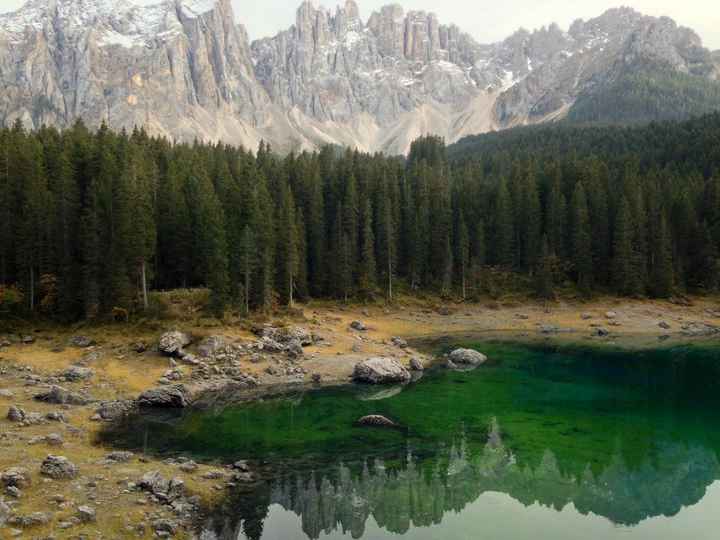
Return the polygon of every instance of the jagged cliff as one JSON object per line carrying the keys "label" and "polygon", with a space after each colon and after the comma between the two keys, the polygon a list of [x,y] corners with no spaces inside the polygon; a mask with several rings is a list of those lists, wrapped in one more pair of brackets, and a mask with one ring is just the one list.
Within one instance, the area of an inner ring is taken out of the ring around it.
{"label": "jagged cliff", "polygon": [[243,25],[237,25],[229,0],[169,0],[144,8],[122,0],[31,0],[19,11],[0,16],[0,117],[6,125],[20,118],[28,128],[48,124],[64,127],[81,118],[93,127],[103,121],[116,128],[144,125],[150,132],[181,140],[211,139],[254,147],[264,138],[283,151],[334,142],[369,151],[406,152],[412,139],[429,132],[443,136],[450,142],[466,135],[565,117],[579,98],[591,95],[641,65],[711,81],[718,78],[718,56],[703,48],[698,35],[666,18],[647,17],[627,8],[611,10],[595,20],[575,22],[566,33],[555,25],[532,32],[521,30],[499,44],[482,45],[453,25],[442,25],[434,14],[388,5],[363,20],[355,0],[348,0],[333,12],[306,0],[298,9],[296,24],[276,36],[250,43]]}

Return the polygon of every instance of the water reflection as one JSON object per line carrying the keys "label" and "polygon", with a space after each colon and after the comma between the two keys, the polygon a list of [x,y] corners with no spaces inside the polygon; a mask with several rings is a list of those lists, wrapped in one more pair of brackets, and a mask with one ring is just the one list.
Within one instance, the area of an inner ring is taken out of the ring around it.
{"label": "water reflection", "polygon": [[484,494],[497,492],[506,494],[526,507],[538,505],[560,511],[572,503],[580,514],[595,514],[620,525],[633,526],[650,517],[676,515],[682,508],[696,504],[703,498],[709,486],[719,477],[720,468],[715,451],[675,442],[658,444],[642,461],[630,466],[619,451],[597,472],[589,462],[580,474],[565,471],[552,449],[546,450],[539,464],[533,467],[514,454],[503,439],[501,427],[494,420],[485,446],[473,446],[464,435],[432,456],[418,457],[411,450],[400,460],[378,459],[360,464],[337,463],[320,470],[296,471],[260,484],[251,490],[237,490],[208,519],[202,536],[204,540],[261,539],[270,508],[276,505],[298,516],[304,536],[312,540],[335,533],[349,534],[353,538],[364,538],[368,522],[387,532],[402,535],[414,528],[440,525],[448,515],[461,513]]}

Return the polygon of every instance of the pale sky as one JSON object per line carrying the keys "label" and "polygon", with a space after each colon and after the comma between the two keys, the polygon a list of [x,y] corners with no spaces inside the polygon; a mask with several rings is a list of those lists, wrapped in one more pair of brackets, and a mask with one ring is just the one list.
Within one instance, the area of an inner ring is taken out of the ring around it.
{"label": "pale sky", "polygon": [[[481,43],[489,43],[502,40],[520,27],[531,29],[556,22],[566,29],[575,18],[588,19],[599,15],[608,8],[627,5],[647,14],[656,16],[667,15],[676,20],[679,24],[693,28],[700,34],[706,46],[712,49],[720,49],[720,0],[573,0],[506,0],[502,1],[464,0],[357,0],[363,19],[367,19],[374,10],[388,3],[398,3],[408,10],[423,10],[435,12],[443,24],[455,23]],[[302,0],[233,0],[237,19],[246,26],[252,39],[268,36],[288,27],[294,22],[295,11]],[[0,12],[17,9],[24,0],[0,0]],[[333,9],[339,0],[315,0],[324,5]],[[151,3],[155,0],[134,0],[139,3]]]}

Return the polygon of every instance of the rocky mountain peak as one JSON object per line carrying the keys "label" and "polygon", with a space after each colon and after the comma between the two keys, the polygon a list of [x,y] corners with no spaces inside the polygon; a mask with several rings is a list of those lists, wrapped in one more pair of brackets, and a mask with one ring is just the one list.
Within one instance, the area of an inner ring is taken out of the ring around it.
{"label": "rocky mountain peak", "polygon": [[0,96],[0,116],[7,125],[19,117],[31,128],[45,123],[66,126],[81,116],[92,126],[104,121],[117,128],[144,124],[150,131],[181,139],[207,138],[254,146],[264,138],[281,150],[313,148],[326,142],[373,151],[405,152],[414,138],[427,133],[439,134],[451,142],[465,135],[564,117],[579,97],[639,66],[657,66],[708,79],[717,79],[720,72],[718,54],[707,51],[694,31],[677,26],[671,19],[647,17],[629,8],[611,9],[595,19],[575,21],[566,32],[555,24],[532,31],[521,29],[500,43],[480,44],[456,26],[426,11],[407,11],[399,4],[384,5],[363,21],[357,1],[348,0],[331,11],[310,0],[300,3],[294,25],[272,37],[249,43],[244,26],[236,24],[230,0],[167,0],[143,7],[126,0],[29,0],[21,10],[0,16],[0,82],[6,90]]}

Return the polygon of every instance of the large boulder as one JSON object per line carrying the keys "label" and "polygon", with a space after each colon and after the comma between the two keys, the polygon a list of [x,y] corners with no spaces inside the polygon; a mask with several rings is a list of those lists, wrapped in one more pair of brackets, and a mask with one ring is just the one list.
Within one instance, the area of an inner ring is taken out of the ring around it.
{"label": "large boulder", "polygon": [[47,391],[34,396],[35,400],[53,404],[68,405],[87,405],[93,401],[91,398],[85,395],[73,392],[59,386],[53,386]]}
{"label": "large boulder", "polygon": [[411,378],[409,371],[402,366],[398,361],[392,358],[382,357],[376,357],[364,361],[357,364],[354,369],[353,378],[356,382],[371,384],[386,384],[403,383],[409,381]]}
{"label": "large boulder", "polygon": [[487,356],[477,351],[470,349],[462,349],[457,349],[451,352],[448,359],[454,364],[460,366],[477,366],[483,364],[487,361]]}
{"label": "large boulder", "polygon": [[71,479],[77,477],[78,473],[78,469],[76,465],[63,456],[48,455],[41,465],[40,473],[45,476],[58,480],[59,479]]}
{"label": "large boulder", "polygon": [[170,385],[151,389],[142,393],[137,400],[137,405],[142,408],[186,408],[190,403],[190,397],[185,386],[181,385]]}
{"label": "large boulder", "polygon": [[172,331],[164,333],[160,338],[158,348],[160,352],[169,356],[181,356],[183,352],[183,348],[191,343],[191,339],[189,335],[179,331]]}

